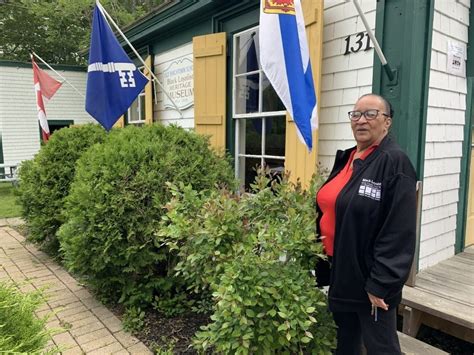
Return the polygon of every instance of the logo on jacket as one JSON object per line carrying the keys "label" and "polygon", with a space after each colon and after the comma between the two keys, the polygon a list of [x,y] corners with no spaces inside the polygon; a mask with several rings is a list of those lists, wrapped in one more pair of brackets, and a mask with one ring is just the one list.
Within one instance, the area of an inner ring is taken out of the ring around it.
{"label": "logo on jacket", "polygon": [[382,183],[378,182],[374,182],[373,180],[364,178],[362,181],[358,191],[358,195],[366,197],[377,201],[380,201],[381,195]]}
{"label": "logo on jacket", "polygon": [[294,0],[264,0],[264,7],[263,11],[266,13],[279,14],[289,14],[294,15],[295,13],[295,9]]}

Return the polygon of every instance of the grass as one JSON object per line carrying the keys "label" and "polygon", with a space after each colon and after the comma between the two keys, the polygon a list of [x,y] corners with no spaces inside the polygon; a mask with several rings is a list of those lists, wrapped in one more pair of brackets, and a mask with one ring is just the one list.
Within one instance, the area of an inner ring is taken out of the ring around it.
{"label": "grass", "polygon": [[44,302],[44,298],[40,291],[23,294],[16,287],[11,284],[0,282],[0,325],[0,352],[13,354],[26,353],[42,354],[47,353],[59,353],[53,349],[48,352],[45,348],[53,332],[46,329],[46,323],[48,320],[48,316],[36,318],[34,313]]}
{"label": "grass", "polygon": [[14,195],[14,189],[13,185],[9,182],[0,182],[0,218],[15,217],[19,217],[21,214],[21,208],[19,204],[18,204]]}

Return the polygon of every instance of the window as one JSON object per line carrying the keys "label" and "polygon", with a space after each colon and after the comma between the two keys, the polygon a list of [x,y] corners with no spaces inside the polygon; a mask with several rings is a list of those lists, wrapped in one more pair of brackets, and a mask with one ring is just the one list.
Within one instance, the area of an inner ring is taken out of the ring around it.
{"label": "window", "polygon": [[[72,120],[48,120],[48,124],[50,132],[50,134],[52,134],[56,131],[60,129],[65,127],[69,127],[74,124],[74,121]],[[41,127],[40,129],[40,137],[41,135]]]}
{"label": "window", "polygon": [[[135,124],[140,125],[145,123],[145,88],[140,94],[139,94],[137,98],[131,105],[126,113],[126,120],[127,124]],[[143,72],[144,68],[142,67],[139,69]]]}
{"label": "window", "polygon": [[235,165],[236,175],[247,188],[254,180],[257,166],[266,166],[273,172],[280,174],[284,172],[285,152],[286,114],[285,108],[261,68],[259,58],[259,40],[258,27],[234,34],[233,83],[233,117],[235,121],[236,142]]}

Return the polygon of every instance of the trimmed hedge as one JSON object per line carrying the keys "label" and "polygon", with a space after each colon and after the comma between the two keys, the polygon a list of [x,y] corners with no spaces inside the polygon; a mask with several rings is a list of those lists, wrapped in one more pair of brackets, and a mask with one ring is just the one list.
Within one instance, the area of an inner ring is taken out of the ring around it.
{"label": "trimmed hedge", "polygon": [[209,189],[220,183],[234,184],[233,172],[228,161],[210,150],[207,138],[174,126],[155,125],[142,127],[129,126],[113,133],[104,144],[94,146],[79,159],[76,174],[66,205],[67,222],[62,226],[59,235],[62,249],[67,267],[74,272],[86,277],[91,285],[106,299],[136,306],[150,305],[159,290],[174,287],[176,282],[169,273],[169,265],[173,264],[166,246],[154,234],[164,212],[164,207],[171,197],[166,182],[191,184],[196,190]]}
{"label": "trimmed hedge", "polygon": [[100,126],[91,124],[64,128],[53,133],[50,139],[32,160],[23,162],[20,167],[19,172],[20,183],[18,191],[19,201],[22,207],[22,216],[25,220],[29,231],[28,238],[32,241],[39,243],[49,252],[56,254],[59,248],[56,233],[64,220],[63,210],[64,198],[68,195],[70,186],[75,173],[75,165],[78,158],[91,146],[104,140],[106,136],[105,131]]}

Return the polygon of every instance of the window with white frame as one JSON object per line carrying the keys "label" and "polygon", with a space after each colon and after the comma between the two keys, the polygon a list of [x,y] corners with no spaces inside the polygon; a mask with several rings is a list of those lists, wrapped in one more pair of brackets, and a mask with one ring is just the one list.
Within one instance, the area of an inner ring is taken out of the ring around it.
{"label": "window with white frame", "polygon": [[241,183],[247,187],[253,182],[256,175],[256,168],[263,166],[268,167],[270,171],[279,174],[284,173],[285,153],[286,113],[283,105],[260,66],[259,53],[259,35],[258,26],[245,31],[235,34],[233,40],[233,116],[235,123],[235,166],[236,176],[240,179]]}
{"label": "window with white frame", "polygon": [[[137,124],[139,125],[145,123],[145,90],[144,88],[137,98],[131,105],[127,111],[126,116],[126,122],[129,124]],[[139,69],[143,72],[144,68],[142,67]]]}

